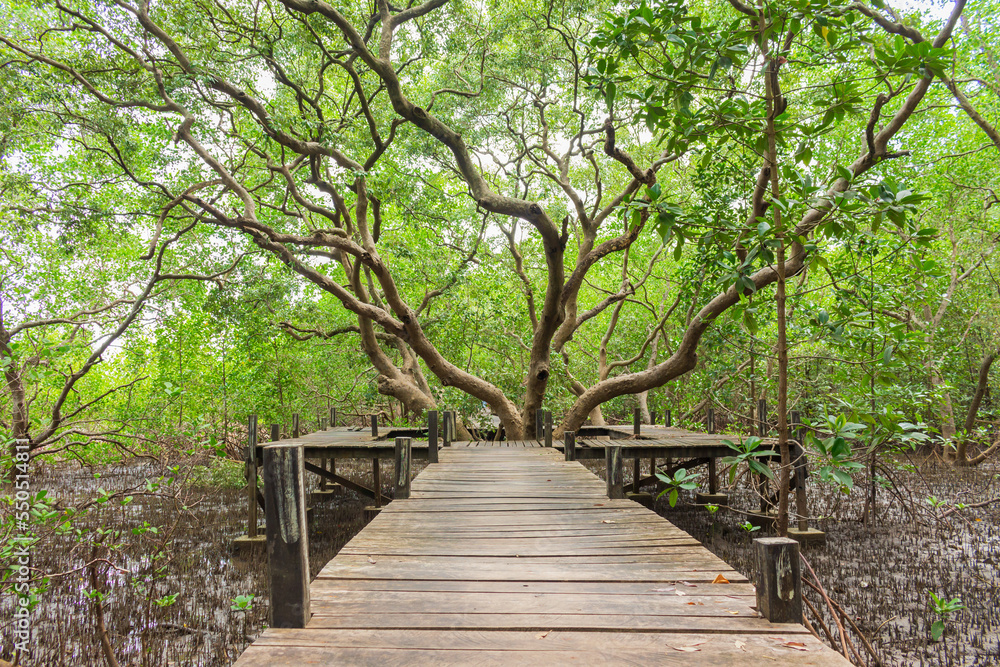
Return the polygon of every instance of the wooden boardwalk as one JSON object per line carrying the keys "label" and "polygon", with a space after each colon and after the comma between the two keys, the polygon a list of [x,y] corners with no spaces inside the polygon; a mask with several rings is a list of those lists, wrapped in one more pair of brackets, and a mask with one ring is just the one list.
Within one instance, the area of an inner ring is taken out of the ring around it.
{"label": "wooden boardwalk", "polygon": [[752,584],[686,533],[630,500],[608,500],[605,483],[576,462],[564,462],[562,453],[530,441],[518,446],[456,446],[441,450],[439,463],[430,465],[413,481],[410,499],[393,501],[325,566],[311,586],[313,616],[305,629],[269,629],[238,659],[237,667],[344,665],[665,665],[848,665],[798,624],[772,624],[757,616]]}

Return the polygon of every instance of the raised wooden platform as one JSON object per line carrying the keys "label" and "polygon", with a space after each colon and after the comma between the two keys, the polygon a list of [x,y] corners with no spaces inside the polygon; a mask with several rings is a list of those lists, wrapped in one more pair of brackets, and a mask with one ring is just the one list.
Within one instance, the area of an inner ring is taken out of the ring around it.
{"label": "raised wooden platform", "polygon": [[456,446],[440,451],[440,463],[430,465],[413,481],[410,499],[393,501],[324,568],[311,587],[313,617],[305,629],[268,629],[236,662],[237,667],[284,665],[561,665],[566,664],[843,665],[847,662],[796,624],[770,624],[756,614],[753,588],[745,578],[666,520],[628,500],[608,500],[604,482],[554,449],[534,446]]}

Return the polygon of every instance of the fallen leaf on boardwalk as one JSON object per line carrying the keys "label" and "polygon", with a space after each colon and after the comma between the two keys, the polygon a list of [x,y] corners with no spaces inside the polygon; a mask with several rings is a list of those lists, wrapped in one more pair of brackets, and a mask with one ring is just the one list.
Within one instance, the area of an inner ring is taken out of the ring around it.
{"label": "fallen leaf on boardwalk", "polygon": [[790,642],[785,642],[781,645],[786,647],[801,651],[808,651],[806,645],[800,642],[788,641]]}
{"label": "fallen leaf on boardwalk", "polygon": [[552,631],[553,630],[549,630],[538,634],[536,637],[538,639],[543,639],[547,637]]}
{"label": "fallen leaf on boardwalk", "polygon": [[734,615],[739,615],[740,611],[724,610],[727,613]]}
{"label": "fallen leaf on boardwalk", "polygon": [[681,591],[676,591],[676,595],[681,596],[686,596],[687,594]]}
{"label": "fallen leaf on boardwalk", "polygon": [[785,638],[772,636],[768,638],[779,643],[780,646],[800,651],[808,651],[809,649],[801,642],[786,640]]}
{"label": "fallen leaf on boardwalk", "polygon": [[367,559],[369,563],[374,564],[377,562],[375,559],[370,556]]}
{"label": "fallen leaf on boardwalk", "polygon": [[746,650],[745,646],[746,646],[745,642],[739,641],[738,640],[735,642],[735,646],[739,649],[745,652],[746,652]]}
{"label": "fallen leaf on boardwalk", "polygon": [[712,583],[715,584],[726,584],[730,583],[728,579],[725,578],[722,574],[718,574]]}
{"label": "fallen leaf on boardwalk", "polygon": [[696,584],[692,584],[688,582],[684,581],[679,581],[678,583],[685,586],[690,587],[697,587],[697,585]]}
{"label": "fallen leaf on boardwalk", "polygon": [[612,520],[602,520],[602,523],[610,524],[615,522]]}
{"label": "fallen leaf on boardwalk", "polygon": [[674,650],[684,652],[694,652],[702,650],[696,647],[706,643],[704,642],[700,642],[695,644],[687,646],[677,647],[672,647]]}

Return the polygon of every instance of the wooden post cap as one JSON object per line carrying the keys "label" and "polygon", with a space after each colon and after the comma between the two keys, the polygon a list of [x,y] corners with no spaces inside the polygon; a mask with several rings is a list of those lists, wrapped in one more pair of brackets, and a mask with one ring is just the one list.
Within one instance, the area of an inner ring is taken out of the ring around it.
{"label": "wooden post cap", "polygon": [[757,598],[757,607],[766,619],[774,623],[801,623],[803,618],[802,607],[802,597],[801,568],[799,552],[799,543],[794,539],[779,537],[754,539],[758,567]]}

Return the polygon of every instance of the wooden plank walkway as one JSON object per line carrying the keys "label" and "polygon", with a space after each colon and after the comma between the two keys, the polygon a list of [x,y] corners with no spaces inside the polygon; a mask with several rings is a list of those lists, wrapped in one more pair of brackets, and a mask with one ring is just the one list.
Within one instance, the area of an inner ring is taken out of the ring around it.
{"label": "wooden plank walkway", "polygon": [[[608,500],[603,481],[551,448],[517,445],[504,447],[458,446],[440,451],[440,463],[430,465],[413,481],[410,499],[393,501],[327,564],[311,586],[313,616],[305,629],[269,629],[238,659],[237,667],[367,665],[662,665],[848,665],[798,624],[773,624],[757,617],[753,587],[745,578],[665,519],[629,500]],[[720,574],[731,583],[713,583]]]}

